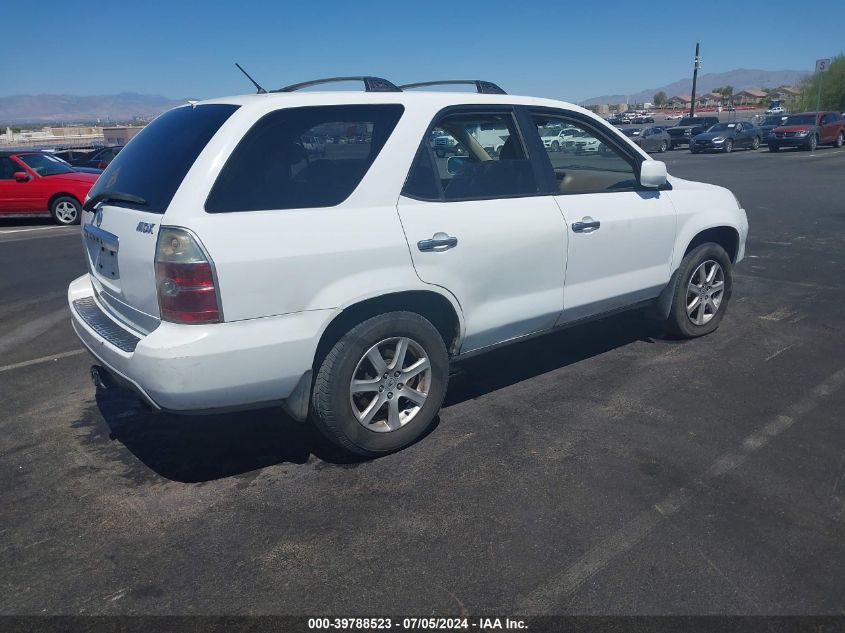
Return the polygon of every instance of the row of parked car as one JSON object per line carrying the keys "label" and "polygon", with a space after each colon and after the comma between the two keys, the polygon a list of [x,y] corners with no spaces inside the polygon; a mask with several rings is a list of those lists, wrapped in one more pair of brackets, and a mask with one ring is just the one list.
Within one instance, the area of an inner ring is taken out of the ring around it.
{"label": "row of parked car", "polygon": [[686,145],[692,153],[715,151],[730,153],[735,149],[745,148],[755,150],[765,144],[774,153],[785,147],[796,147],[813,151],[819,145],[829,145],[841,148],[845,143],[845,117],[839,112],[811,112],[797,114],[768,116],[756,125],[749,121],[720,122],[716,116],[682,118],[676,125],[662,125],[643,128],[621,128],[622,132],[645,150],[662,152]]}
{"label": "row of parked car", "polygon": [[122,145],[110,147],[53,151],[29,150],[0,152],[0,217],[30,217],[50,214],[56,223],[64,225],[79,223],[83,201],[101,173],[122,150]]}

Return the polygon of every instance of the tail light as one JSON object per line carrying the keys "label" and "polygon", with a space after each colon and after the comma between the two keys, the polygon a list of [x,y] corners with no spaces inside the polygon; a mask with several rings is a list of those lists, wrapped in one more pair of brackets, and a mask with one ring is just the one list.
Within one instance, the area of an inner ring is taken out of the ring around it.
{"label": "tail light", "polygon": [[155,264],[157,290],[161,316],[163,320],[178,323],[194,324],[215,323],[220,322],[221,316],[219,297],[212,264],[195,238],[185,230],[163,227],[159,231]]}
{"label": "tail light", "polygon": [[105,170],[108,166],[108,163],[104,162],[99,162],[97,166],[97,168]]}

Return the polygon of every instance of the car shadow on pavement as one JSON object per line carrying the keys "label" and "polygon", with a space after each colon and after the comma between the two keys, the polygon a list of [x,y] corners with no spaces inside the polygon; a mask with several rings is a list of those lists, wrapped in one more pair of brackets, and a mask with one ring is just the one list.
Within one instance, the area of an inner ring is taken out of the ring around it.
{"label": "car shadow on pavement", "polygon": [[631,311],[575,326],[500,348],[456,364],[454,368],[444,406],[454,405],[567,366],[637,341],[651,342],[664,338],[661,324],[650,318],[642,311]]}
{"label": "car shadow on pavement", "polygon": [[[121,388],[97,391],[97,408],[108,426],[110,439],[119,441],[145,466],[166,479],[188,483],[204,482],[245,474],[265,467],[286,463],[303,465],[311,461],[311,454],[322,462],[319,466],[355,467],[364,460],[345,455],[326,439],[309,423],[299,423],[285,415],[279,407],[216,415],[184,416],[151,412],[141,405],[137,396]],[[660,327],[637,311],[611,317],[505,347],[462,362],[455,366],[444,406],[450,406],[601,354],[636,341],[651,341],[660,336]],[[439,423],[438,417],[426,435],[434,431]],[[99,444],[102,438],[92,437],[93,442]]]}
{"label": "car shadow on pavement", "polygon": [[354,465],[361,461],[345,455],[324,438],[310,423],[300,423],[290,418],[278,407],[212,415],[187,416],[150,412],[132,392],[117,388],[97,391],[97,408],[108,426],[110,439],[119,441],[142,463],[162,477],[186,483],[204,482],[243,474],[269,466],[286,463],[303,464],[308,462],[312,454],[326,464]]}

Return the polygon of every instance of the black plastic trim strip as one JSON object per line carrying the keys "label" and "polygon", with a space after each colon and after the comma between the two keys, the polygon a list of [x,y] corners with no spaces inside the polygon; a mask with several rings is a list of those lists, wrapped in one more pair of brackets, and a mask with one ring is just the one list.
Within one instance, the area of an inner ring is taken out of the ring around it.
{"label": "black plastic trim strip", "polygon": [[72,305],[81,319],[98,334],[104,338],[112,345],[125,352],[134,352],[140,339],[119,326],[100,309],[93,297],[85,297],[73,301]]}

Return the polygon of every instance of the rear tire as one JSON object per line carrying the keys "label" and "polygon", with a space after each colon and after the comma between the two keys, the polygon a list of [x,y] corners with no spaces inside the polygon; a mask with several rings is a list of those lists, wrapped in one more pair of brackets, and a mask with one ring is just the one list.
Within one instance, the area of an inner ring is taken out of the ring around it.
{"label": "rear tire", "polygon": [[442,404],[448,383],[449,361],[444,341],[435,327],[426,319],[416,313],[406,312],[392,312],[373,317],[354,327],[338,341],[324,359],[317,374],[312,394],[312,419],[316,426],[328,439],[348,452],[361,457],[377,457],[405,448],[423,436],[431,426]]}
{"label": "rear tire", "polygon": [[838,148],[842,148],[845,143],[845,131],[841,131],[837,137],[834,143],[834,147]]}
{"label": "rear tire", "polygon": [[81,206],[75,198],[68,196],[60,196],[52,202],[50,210],[52,217],[57,224],[68,226],[80,223],[81,213]]}
{"label": "rear tire", "polygon": [[732,263],[725,250],[717,243],[706,243],[697,247],[685,256],[675,276],[675,287],[669,317],[666,324],[668,333],[679,338],[694,338],[708,334],[717,329],[725,313],[732,291]]}
{"label": "rear tire", "polygon": [[816,136],[812,136],[808,142],[806,148],[808,151],[812,152],[816,149],[818,144],[818,140]]}

